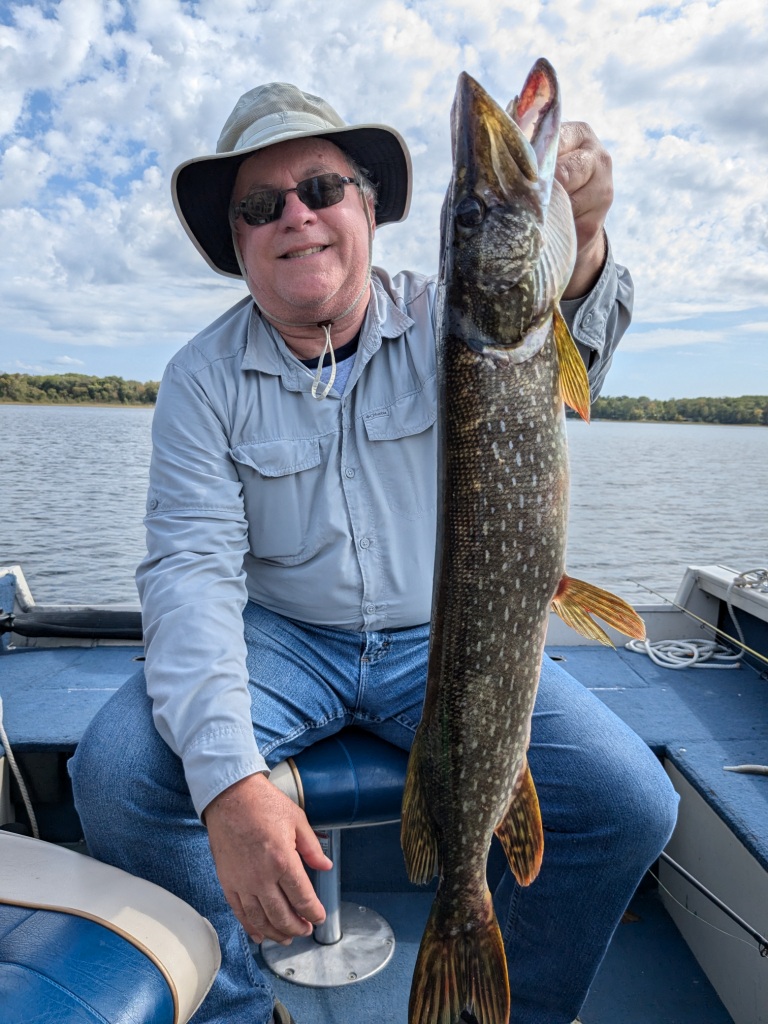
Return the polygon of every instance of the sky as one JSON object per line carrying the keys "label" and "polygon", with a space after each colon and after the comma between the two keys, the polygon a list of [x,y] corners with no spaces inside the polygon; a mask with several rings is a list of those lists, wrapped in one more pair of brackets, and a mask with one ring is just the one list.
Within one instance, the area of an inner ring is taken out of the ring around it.
{"label": "sky", "polygon": [[242,284],[214,273],[195,250],[175,217],[169,187],[173,168],[190,157],[213,153],[221,128],[241,93],[265,81],[289,81],[328,100],[348,123],[377,122],[395,126],[408,143],[414,166],[414,199],[406,222],[381,228],[374,243],[374,262],[393,273],[405,268],[434,274],[438,266],[440,206],[451,174],[449,114],[458,75],[467,70],[504,106],[519,91],[534,60],[544,55],[558,72],[566,120],[588,121],[613,158],[615,199],[606,224],[616,261],[630,267],[636,287],[634,320],[614,359],[603,393],[658,398],[768,394],[768,7],[763,0],[695,0],[656,4],[631,0],[343,0],[122,0],[0,1],[0,372],[43,374],[71,372],[157,381],[173,352],[245,294]]}

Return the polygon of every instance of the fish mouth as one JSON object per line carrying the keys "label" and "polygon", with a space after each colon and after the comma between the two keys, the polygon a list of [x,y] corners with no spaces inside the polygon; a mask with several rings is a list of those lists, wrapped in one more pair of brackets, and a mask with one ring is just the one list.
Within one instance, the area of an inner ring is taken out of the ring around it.
{"label": "fish mouth", "polygon": [[443,207],[441,277],[450,314],[459,335],[475,352],[520,347],[519,359],[529,358],[533,347],[525,339],[552,315],[571,273],[575,256],[575,233],[570,201],[554,178],[560,123],[560,103],[556,75],[546,60],[536,62],[519,96],[504,109],[466,71],[459,76],[452,112],[453,174]]}
{"label": "fish mouth", "polygon": [[452,133],[455,168],[463,168],[463,184],[485,203],[497,188],[507,195],[517,196],[531,190],[538,180],[538,163],[537,156],[524,132],[473,77],[463,71],[459,76],[452,114]]}

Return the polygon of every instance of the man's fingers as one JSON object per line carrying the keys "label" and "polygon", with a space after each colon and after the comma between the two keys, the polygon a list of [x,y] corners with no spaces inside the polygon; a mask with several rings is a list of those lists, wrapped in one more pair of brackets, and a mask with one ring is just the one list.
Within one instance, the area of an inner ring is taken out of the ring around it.
{"label": "man's fingers", "polygon": [[307,865],[316,870],[330,870],[333,865],[331,860],[326,856],[318,839],[308,822],[304,819],[297,822],[296,831],[296,848],[299,854]]}
{"label": "man's fingers", "polygon": [[296,870],[285,873],[278,883],[287,901],[297,915],[302,919],[315,924],[321,924],[325,919],[325,910],[317,896],[299,860]]}
{"label": "man's fingers", "polygon": [[596,138],[590,126],[584,122],[576,121],[563,121],[560,126],[558,150],[558,156],[562,156],[571,151],[579,149],[586,143]]}
{"label": "man's fingers", "polygon": [[239,910],[231,903],[236,916],[254,942],[260,943],[265,937],[286,945],[295,937],[311,935],[313,924],[297,914],[283,892],[277,888],[272,895],[261,898],[254,896],[238,901]]}
{"label": "man's fingers", "polygon": [[588,192],[580,197],[581,207],[589,209],[595,206],[609,208],[613,197],[612,184],[612,163],[610,155],[589,126],[581,122],[566,122],[561,125],[561,129],[555,175],[573,201],[584,188]]}

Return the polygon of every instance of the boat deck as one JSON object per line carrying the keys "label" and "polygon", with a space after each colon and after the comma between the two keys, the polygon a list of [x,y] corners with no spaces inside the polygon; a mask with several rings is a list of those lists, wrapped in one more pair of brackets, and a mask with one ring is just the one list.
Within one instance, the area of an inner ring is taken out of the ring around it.
{"label": "boat deck", "polygon": [[[677,671],[657,667],[648,658],[628,651],[579,646],[550,647],[547,652],[619,714],[708,801],[754,858],[768,869],[768,777],[723,772],[723,766],[746,763],[768,764],[768,686],[755,667]],[[80,834],[63,767],[91,716],[136,668],[142,649],[132,644],[93,647],[23,648],[0,653],[0,688],[8,737],[31,784],[44,838],[59,842],[75,842]],[[333,989],[309,989],[275,978],[275,990],[301,1024],[374,1018],[382,1024],[404,1022],[413,964],[432,893],[413,889],[404,877],[397,825],[345,831],[342,852],[342,898],[377,910],[392,924],[396,935],[396,954],[384,970],[366,981]],[[725,1024],[732,1020],[663,906],[655,882],[650,876],[636,895],[626,920],[621,924],[582,1013],[583,1024]],[[767,963],[734,924],[734,944],[747,940],[755,949],[755,970],[768,970]]]}

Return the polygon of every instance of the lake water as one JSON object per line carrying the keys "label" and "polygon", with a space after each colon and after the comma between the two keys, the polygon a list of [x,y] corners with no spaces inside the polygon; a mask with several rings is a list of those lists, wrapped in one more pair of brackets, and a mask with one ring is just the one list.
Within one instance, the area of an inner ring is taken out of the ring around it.
{"label": "lake water", "polygon": [[[689,424],[651,424],[568,421],[572,476],[568,572],[606,587],[637,603],[657,603],[656,593],[672,598],[687,566],[720,563],[741,571],[768,564],[768,428]],[[133,574],[144,546],[143,514],[150,453],[151,409],[0,405],[0,566],[20,563],[38,603],[137,603]]]}

